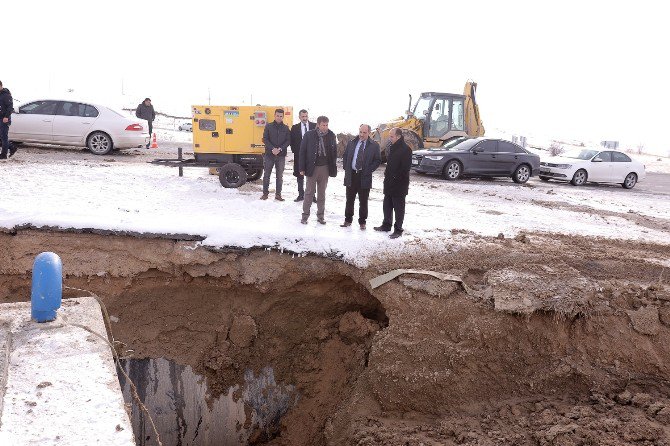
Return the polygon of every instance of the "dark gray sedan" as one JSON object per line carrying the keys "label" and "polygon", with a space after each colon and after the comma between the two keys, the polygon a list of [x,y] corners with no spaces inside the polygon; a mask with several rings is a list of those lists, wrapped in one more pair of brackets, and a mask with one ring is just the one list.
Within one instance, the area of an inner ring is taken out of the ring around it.
{"label": "dark gray sedan", "polygon": [[420,173],[436,174],[441,175],[448,180],[455,180],[461,177],[511,177],[515,183],[526,183],[530,177],[538,174],[540,166],[540,157],[529,152],[520,146],[505,140],[479,137],[471,139],[467,138],[460,138],[447,142],[444,146],[422,150],[414,151],[412,159],[412,169]]}

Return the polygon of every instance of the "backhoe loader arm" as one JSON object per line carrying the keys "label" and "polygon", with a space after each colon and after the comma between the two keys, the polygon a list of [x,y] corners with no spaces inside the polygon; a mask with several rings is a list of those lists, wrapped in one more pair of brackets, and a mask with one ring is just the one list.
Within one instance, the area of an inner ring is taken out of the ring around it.
{"label": "backhoe loader arm", "polygon": [[477,82],[469,81],[465,83],[464,96],[466,97],[464,106],[465,110],[465,122],[467,134],[471,137],[479,137],[484,135],[485,131],[479,112],[478,105],[476,101],[476,92]]}

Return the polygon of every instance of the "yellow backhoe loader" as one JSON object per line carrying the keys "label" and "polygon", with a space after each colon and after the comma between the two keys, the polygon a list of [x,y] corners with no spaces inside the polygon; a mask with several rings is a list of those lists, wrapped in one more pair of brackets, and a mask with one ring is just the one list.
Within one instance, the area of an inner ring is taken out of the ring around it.
{"label": "yellow backhoe loader", "polygon": [[385,150],[388,145],[388,133],[391,128],[401,128],[406,142],[414,150],[421,148],[441,146],[446,142],[458,137],[478,137],[484,135],[484,130],[475,96],[477,86],[476,82],[468,81],[465,86],[463,95],[449,93],[427,92],[422,93],[412,109],[412,96],[409,97],[409,107],[405,116],[384,124],[380,124],[374,131],[372,137],[380,143],[383,160],[385,157]]}

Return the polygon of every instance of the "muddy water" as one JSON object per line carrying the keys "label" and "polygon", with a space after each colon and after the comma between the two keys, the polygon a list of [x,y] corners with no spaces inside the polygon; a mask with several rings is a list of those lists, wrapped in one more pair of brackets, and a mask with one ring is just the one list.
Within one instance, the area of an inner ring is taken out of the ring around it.
{"label": "muddy water", "polygon": [[[123,361],[124,369],[136,386],[139,397],[147,408],[157,428],[162,444],[166,446],[210,446],[247,444],[251,438],[256,441],[272,438],[279,430],[279,421],[284,414],[297,403],[298,396],[293,386],[278,385],[275,381],[273,369],[269,366],[256,375],[249,370],[245,373],[243,386],[231,386],[228,392],[215,399],[210,398],[205,378],[193,372],[190,366],[183,366],[162,358],[154,359],[132,359]],[[120,381],[126,403],[132,406],[131,421],[138,446],[150,446],[158,444],[151,424],[131,395],[131,387],[121,374]]]}

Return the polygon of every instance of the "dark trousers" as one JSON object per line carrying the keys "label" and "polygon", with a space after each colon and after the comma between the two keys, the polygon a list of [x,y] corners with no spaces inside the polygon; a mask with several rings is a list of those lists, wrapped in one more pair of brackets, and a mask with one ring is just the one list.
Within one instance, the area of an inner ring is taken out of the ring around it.
{"label": "dark trousers", "polygon": [[150,137],[152,136],[153,130],[153,125],[152,121],[148,120],[148,129]]}
{"label": "dark trousers", "polygon": [[9,127],[9,123],[4,123],[0,118],[0,141],[1,147],[0,156],[3,158],[7,157],[8,153],[13,153],[13,150],[10,151],[10,145],[8,137]]}
{"label": "dark trousers", "polygon": [[297,180],[298,190],[298,194],[300,197],[304,197],[304,176],[302,175],[298,175],[296,176]]}
{"label": "dark trousers", "polygon": [[393,218],[393,213],[395,213],[395,220],[394,231],[400,233],[404,232],[402,226],[404,221],[405,207],[405,195],[392,195],[384,194],[383,208],[384,218],[382,225],[383,228],[390,230],[392,226]]}
{"label": "dark trousers", "polygon": [[281,196],[283,180],[283,174],[285,166],[285,156],[279,156],[264,154],[264,166],[263,189],[263,194],[269,194],[269,189],[270,177],[273,167],[275,168],[276,186],[275,194]]}
{"label": "dark trousers", "polygon": [[298,193],[299,197],[304,197],[304,175],[299,175],[299,152],[294,152],[294,175],[297,179]]}
{"label": "dark trousers", "polygon": [[368,216],[368,201],[370,189],[361,189],[361,174],[354,171],[352,171],[352,181],[350,186],[346,188],[345,221],[351,223],[353,220],[354,210],[354,206],[356,195],[358,195],[359,203],[359,213],[358,224],[365,224]]}

